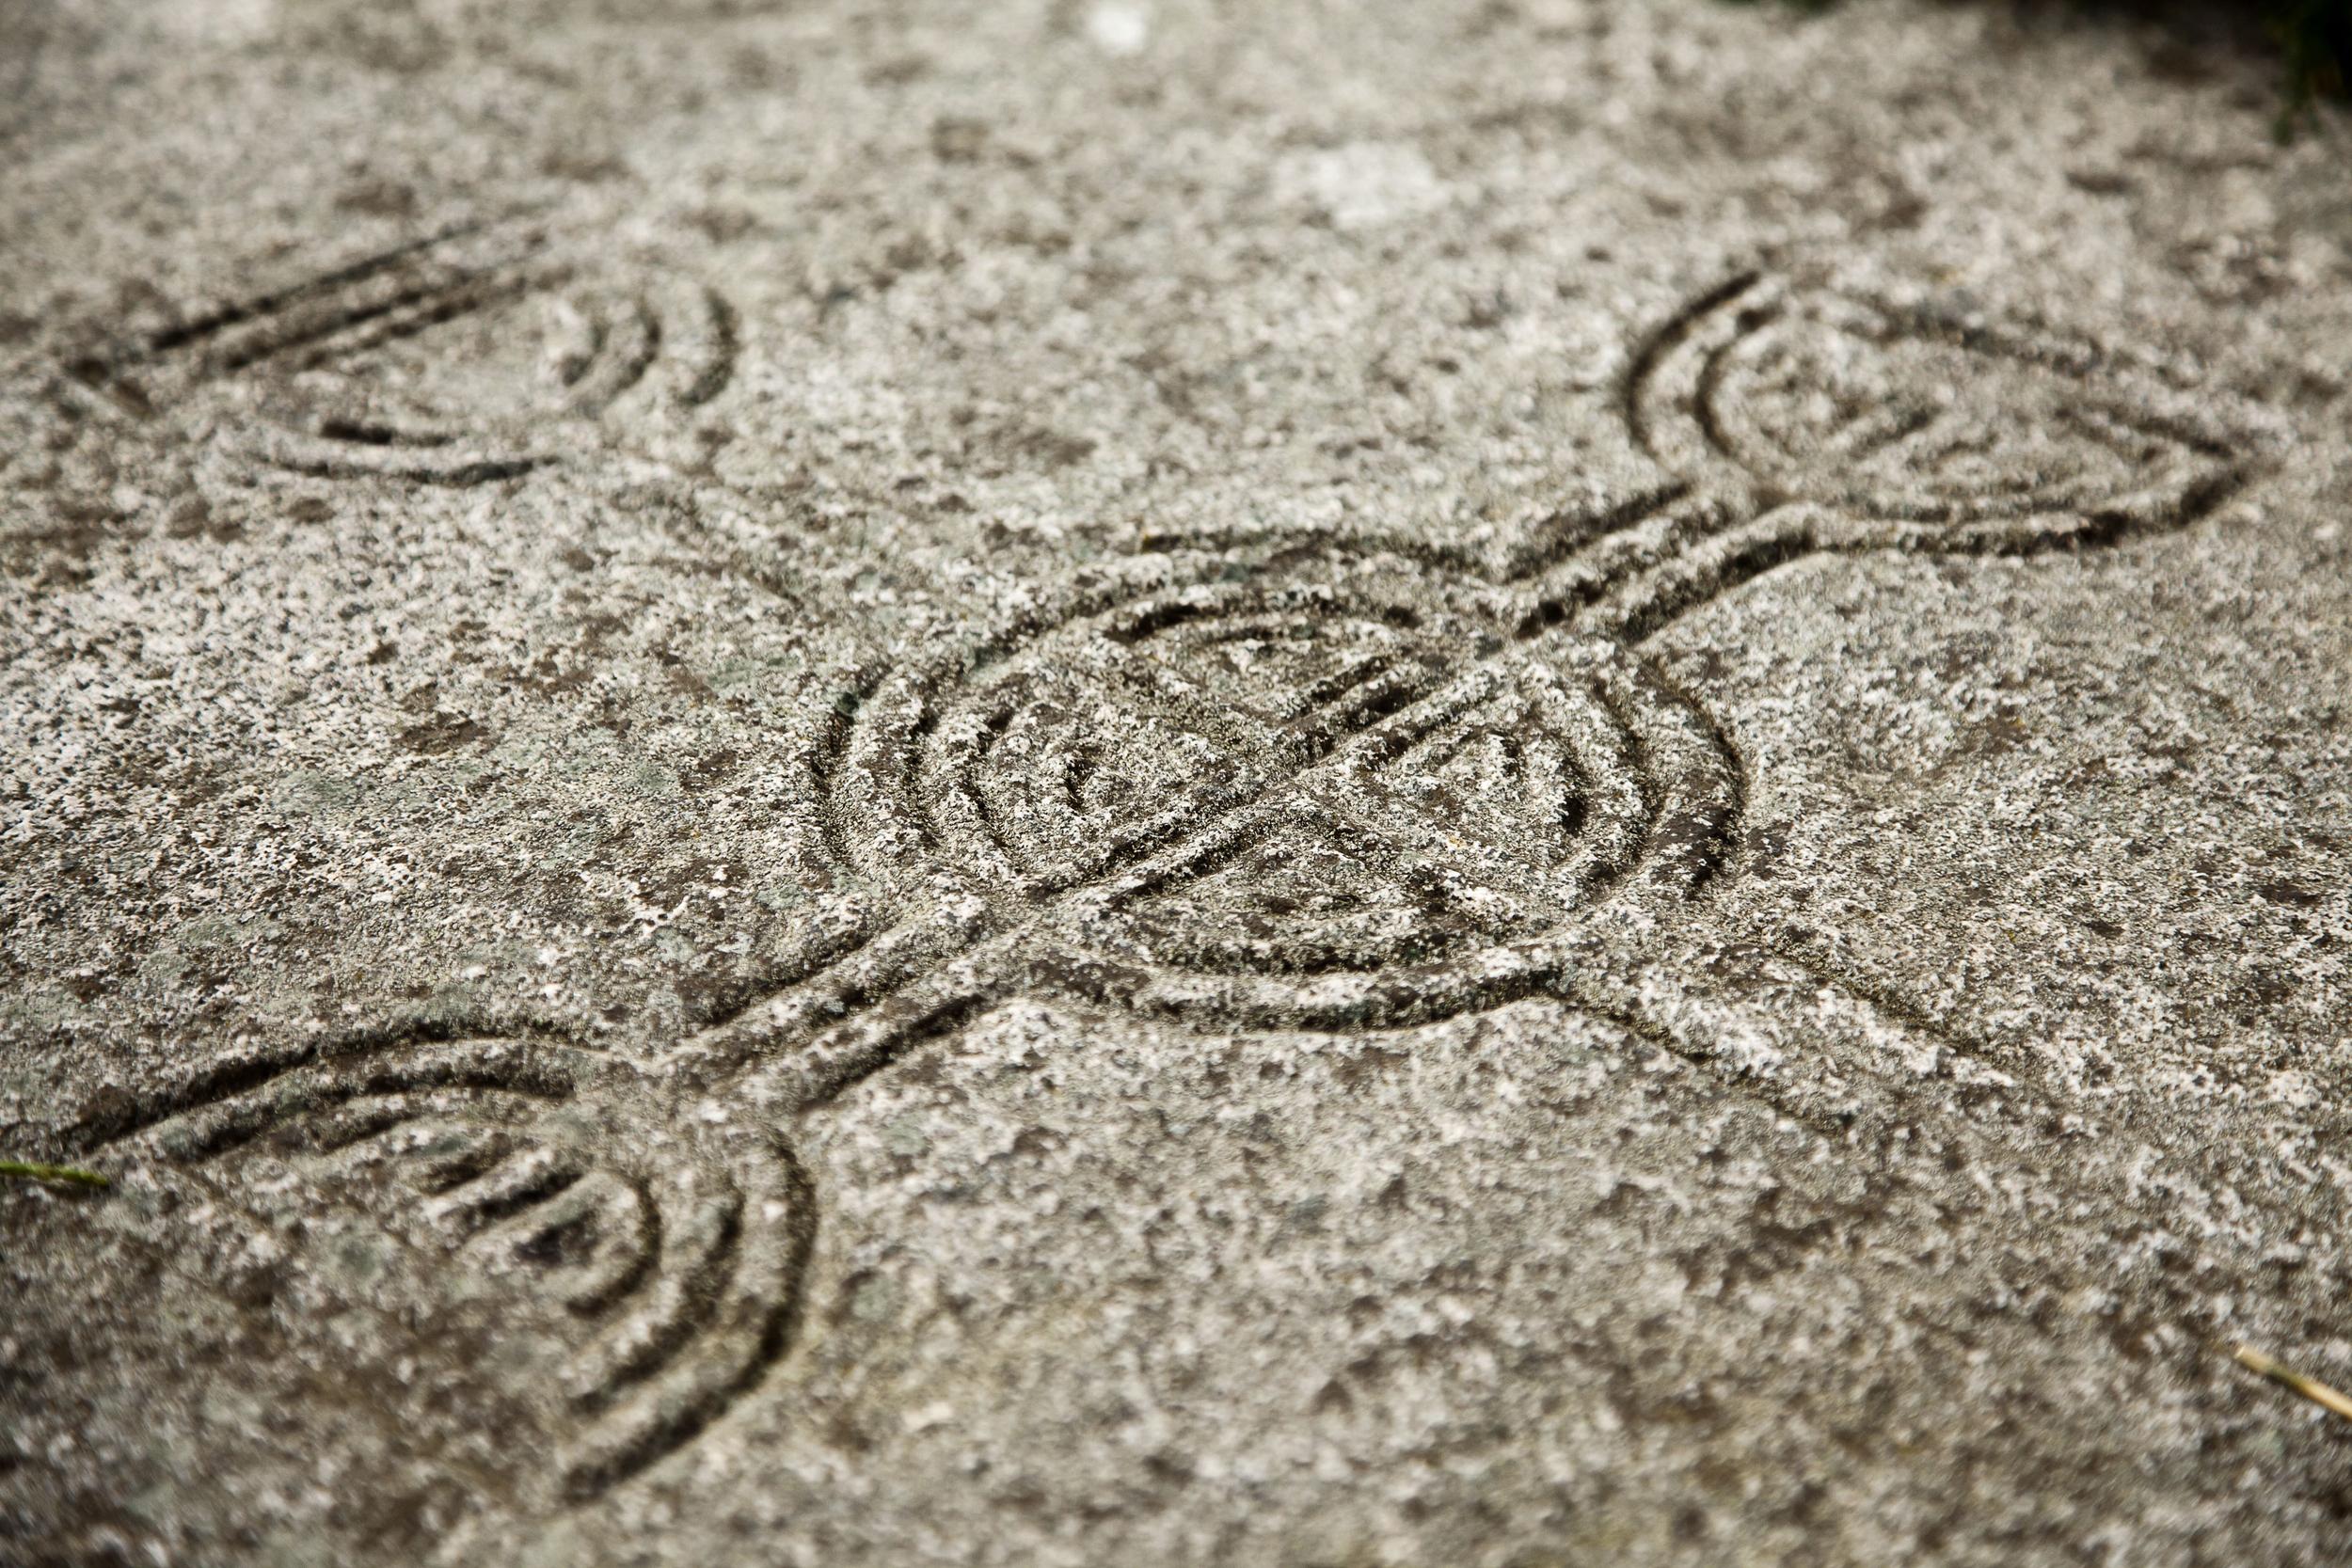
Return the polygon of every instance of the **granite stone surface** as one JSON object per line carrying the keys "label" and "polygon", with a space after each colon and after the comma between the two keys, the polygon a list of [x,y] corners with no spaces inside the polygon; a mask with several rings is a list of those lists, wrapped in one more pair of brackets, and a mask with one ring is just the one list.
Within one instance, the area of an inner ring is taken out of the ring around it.
{"label": "granite stone surface", "polygon": [[0,1564],[2317,1564],[2352,1555],[2352,1427],[2235,1366],[2238,1342],[2352,1386],[2352,197],[2341,124],[2276,142],[2272,66],[2233,43],[2095,13],[1860,0],[1825,20],[1698,0],[1191,1],[0,0],[0,1157],[86,1165],[108,1187],[0,1181]]}

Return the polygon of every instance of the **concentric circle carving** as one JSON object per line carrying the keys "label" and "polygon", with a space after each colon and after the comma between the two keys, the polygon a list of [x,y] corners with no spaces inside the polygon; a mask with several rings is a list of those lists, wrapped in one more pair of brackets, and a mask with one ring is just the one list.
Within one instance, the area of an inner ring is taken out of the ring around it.
{"label": "concentric circle carving", "polygon": [[1518,971],[1629,883],[1647,896],[1686,892],[1704,874],[1735,807],[1733,772],[1706,722],[1608,642],[1553,641],[1538,655],[1507,629],[1507,602],[1387,563],[1325,580],[1174,586],[893,676],[865,707],[833,774],[846,844],[870,876],[915,899],[941,884],[971,889],[995,907],[1000,924],[1030,929],[1026,964],[1042,976],[1119,969],[1136,1001],[1183,995],[1193,1013],[1240,1025],[1440,1011],[1471,976]]}
{"label": "concentric circle carving", "polygon": [[278,467],[329,476],[378,475],[456,485],[513,476],[679,413],[711,401],[732,379],[739,332],[733,309],[710,289],[657,274],[626,279],[593,269],[527,225],[458,229],[103,345],[68,364],[63,384],[98,407],[146,420],[180,411],[223,429],[233,445]]}
{"label": "concentric circle carving", "polygon": [[1852,520],[1919,525],[1875,537],[1913,547],[1978,548],[2069,540],[2099,527],[2179,525],[2233,489],[2248,463],[2246,420],[2224,416],[2220,399],[2191,397],[2085,341],[1920,307],[1899,308],[1831,290],[1803,288],[1752,274],[1708,293],[1668,321],[1637,353],[1629,405],[1638,438],[1667,470],[1769,506],[1795,500],[1838,511]]}

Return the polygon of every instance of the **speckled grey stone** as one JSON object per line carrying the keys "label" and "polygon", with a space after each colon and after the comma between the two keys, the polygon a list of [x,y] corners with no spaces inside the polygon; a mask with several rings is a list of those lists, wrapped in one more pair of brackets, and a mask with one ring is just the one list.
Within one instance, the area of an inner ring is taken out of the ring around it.
{"label": "speckled grey stone", "polygon": [[0,1154],[95,1166],[108,1189],[0,1185],[0,1562],[192,1564],[2305,1564],[2342,1560],[2352,1506],[2352,1429],[2231,1363],[2240,1340],[2351,1386],[2352,993],[2352,202],[2340,126],[2277,143],[2269,66],[2227,41],[1994,6],[1851,5],[1832,22],[1718,4],[686,3],[0,3]]}

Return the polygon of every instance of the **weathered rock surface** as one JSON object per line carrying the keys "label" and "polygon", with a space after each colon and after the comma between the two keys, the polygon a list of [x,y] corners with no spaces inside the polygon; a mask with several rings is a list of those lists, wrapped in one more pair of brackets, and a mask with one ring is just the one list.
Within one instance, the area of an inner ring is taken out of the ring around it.
{"label": "weathered rock surface", "polygon": [[1712,4],[720,3],[91,4],[0,8],[0,1152],[95,1166],[108,1190],[0,1186],[0,1561],[10,1563],[2321,1563],[2345,1553],[2352,1429],[2233,1367],[2233,1341],[2351,1382],[2345,1091],[2352,1084],[2352,201],[2339,128],[2278,145],[2262,59],[2106,21],[1887,3],[1820,22]]}

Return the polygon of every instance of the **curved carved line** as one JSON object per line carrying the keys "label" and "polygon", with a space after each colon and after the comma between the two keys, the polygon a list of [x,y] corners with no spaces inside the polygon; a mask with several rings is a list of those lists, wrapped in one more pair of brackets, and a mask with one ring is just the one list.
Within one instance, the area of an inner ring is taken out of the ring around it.
{"label": "curved carved line", "polygon": [[756,1385],[790,1346],[802,1316],[806,1264],[817,1223],[812,1182],[787,1148],[766,1141],[745,1163],[740,1227],[731,1270],[717,1287],[701,1333],[635,1393],[612,1408],[564,1449],[558,1461],[564,1491],[575,1502],[595,1496],[691,1441]]}
{"label": "curved carved line", "polygon": [[1696,296],[1664,319],[1641,341],[1629,360],[1621,393],[1621,404],[1628,428],[1643,450],[1658,456],[1646,410],[1643,407],[1643,391],[1661,363],[1718,310],[1757,287],[1764,278],[1760,271],[1743,271]]}
{"label": "curved carved line", "polygon": [[719,395],[732,380],[739,352],[739,325],[734,306],[714,291],[705,287],[699,293],[707,315],[710,348],[708,358],[692,380],[678,395],[679,402],[690,407],[699,406]]}

